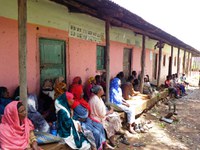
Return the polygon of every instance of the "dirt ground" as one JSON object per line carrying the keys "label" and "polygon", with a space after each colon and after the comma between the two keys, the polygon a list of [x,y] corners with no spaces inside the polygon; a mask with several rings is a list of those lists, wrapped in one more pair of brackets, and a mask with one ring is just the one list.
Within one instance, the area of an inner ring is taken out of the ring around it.
{"label": "dirt ground", "polygon": [[[168,106],[163,103],[159,103],[153,108],[149,111],[141,116],[139,121],[151,121],[152,128],[150,129],[148,133],[143,133],[129,134],[130,147],[120,143],[116,149],[119,150],[200,150],[200,95],[200,91],[199,87],[188,87],[187,91],[188,95],[173,101],[176,103],[177,111],[178,115],[170,117],[174,120],[172,124],[167,123],[159,120],[162,116],[166,116],[168,113]],[[136,143],[141,143],[146,145],[144,146],[136,147],[132,145]]]}

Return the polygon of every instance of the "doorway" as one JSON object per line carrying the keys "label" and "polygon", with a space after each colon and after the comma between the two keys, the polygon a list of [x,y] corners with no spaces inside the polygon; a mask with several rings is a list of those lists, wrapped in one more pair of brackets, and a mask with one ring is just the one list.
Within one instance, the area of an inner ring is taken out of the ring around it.
{"label": "doorway", "polygon": [[172,73],[172,68],[171,70],[172,66],[171,62],[172,64],[171,60],[172,61],[171,56],[170,55],[169,59],[169,63],[168,67],[169,65],[168,70],[168,75],[171,75]]}
{"label": "doorway", "polygon": [[40,59],[40,85],[42,85],[45,79],[53,79],[53,81],[56,77],[63,76],[64,78],[66,77],[65,66],[65,41],[60,40],[56,40],[50,39],[40,38],[39,41]]}
{"label": "doorway", "polygon": [[132,56],[132,49],[124,48],[123,55],[123,70],[126,80],[128,77],[129,75],[130,77],[131,71],[131,66],[132,58],[131,60]]}
{"label": "doorway", "polygon": [[157,53],[153,53],[153,72],[152,70],[153,75],[153,79],[156,80],[157,78],[158,62],[158,54]]}

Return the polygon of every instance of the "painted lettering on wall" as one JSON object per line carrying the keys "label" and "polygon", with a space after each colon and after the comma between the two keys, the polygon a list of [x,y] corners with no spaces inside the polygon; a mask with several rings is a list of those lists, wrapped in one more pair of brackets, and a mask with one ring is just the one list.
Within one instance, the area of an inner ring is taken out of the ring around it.
{"label": "painted lettering on wall", "polygon": [[100,33],[92,30],[90,29],[86,29],[82,27],[75,25],[70,25],[70,31],[69,29],[70,33],[69,31],[70,35],[68,36],[77,38],[81,39],[86,40],[97,42],[98,42],[98,43],[103,41],[104,39],[104,33]]}

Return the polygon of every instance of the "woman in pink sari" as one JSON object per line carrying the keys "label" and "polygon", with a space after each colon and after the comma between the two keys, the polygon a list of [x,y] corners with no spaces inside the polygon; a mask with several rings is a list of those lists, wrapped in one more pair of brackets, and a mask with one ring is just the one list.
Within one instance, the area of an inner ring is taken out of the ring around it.
{"label": "woman in pink sari", "polygon": [[25,108],[21,102],[17,101],[13,101],[7,105],[4,111],[4,114],[2,118],[2,122],[0,125],[0,148],[3,150],[40,150],[40,149],[37,144],[36,139],[33,132],[34,128],[32,123],[31,122],[27,117],[26,109]]}

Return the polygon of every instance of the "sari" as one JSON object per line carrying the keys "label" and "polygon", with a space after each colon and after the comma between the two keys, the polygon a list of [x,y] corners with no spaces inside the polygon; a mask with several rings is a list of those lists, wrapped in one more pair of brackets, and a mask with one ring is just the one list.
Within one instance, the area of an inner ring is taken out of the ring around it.
{"label": "sari", "polygon": [[19,101],[13,101],[6,106],[3,117],[2,118],[2,122],[0,125],[0,141],[1,149],[4,150],[23,150],[29,147],[29,143],[30,131],[32,131],[34,128],[30,120],[26,117],[21,123],[21,126],[20,124],[20,120],[18,114],[17,105]]}
{"label": "sari", "polygon": [[111,113],[113,114],[106,115],[107,111],[106,112],[106,107],[102,99],[97,96],[98,95],[93,95],[89,101],[89,102],[91,109],[91,118],[92,118],[103,124],[104,129],[106,130],[107,136],[109,138],[113,136],[116,132],[120,130],[122,126],[121,123],[120,117],[118,113],[116,112]]}
{"label": "sari", "polygon": [[90,149],[90,145],[87,140],[85,136],[84,136],[82,132],[78,132],[78,126],[79,122],[74,120],[70,117],[70,108],[68,102],[67,100],[66,102],[66,94],[62,94],[61,96],[56,99],[55,103],[56,111],[58,119],[58,133],[61,138],[63,138],[63,139],[67,145],[69,145],[72,149],[76,149],[85,150]]}
{"label": "sari", "polygon": [[67,90],[67,86],[65,82],[64,84],[64,78],[62,77],[58,77],[55,82],[54,86],[55,96],[54,94],[55,99],[65,92]]}

